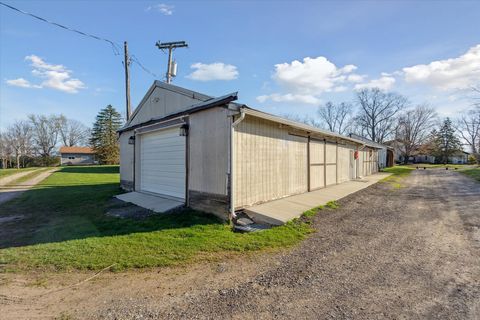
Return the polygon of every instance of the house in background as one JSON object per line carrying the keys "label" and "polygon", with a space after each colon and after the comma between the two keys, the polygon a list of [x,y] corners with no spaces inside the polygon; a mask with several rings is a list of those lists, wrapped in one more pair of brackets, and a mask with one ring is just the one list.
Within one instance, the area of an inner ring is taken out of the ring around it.
{"label": "house in background", "polygon": [[384,144],[377,143],[373,141],[359,135],[350,132],[349,137],[369,143],[370,145],[374,145],[378,147],[378,161],[379,169],[381,169],[394,166],[395,155],[394,152],[394,148]]}
{"label": "house in background", "polygon": [[71,147],[64,146],[60,148],[61,161],[61,165],[89,165],[96,164],[95,155],[94,151],[89,147],[75,147],[77,146]]}
{"label": "house in background", "polygon": [[169,199],[185,206],[215,214],[224,219],[234,216],[235,212],[265,202],[326,187],[370,175],[378,171],[378,147],[370,143],[313,127],[256,110],[234,102],[237,98],[236,92],[216,98],[173,85],[155,81],[124,127],[119,130],[120,150],[120,178],[122,187],[133,192],[132,197],[154,196]]}
{"label": "house in background", "polygon": [[[416,163],[414,164],[426,163],[430,164],[441,163],[442,160],[435,156],[431,154],[426,147],[422,145],[413,150],[407,162],[408,163]],[[405,163],[404,155],[403,157],[402,152],[402,142],[395,140],[391,140],[384,143],[391,147],[395,149],[395,162],[400,163]],[[470,154],[464,151],[457,151],[455,154],[449,157],[447,162],[450,164],[468,164],[468,158]]]}
{"label": "house in background", "polygon": [[468,164],[468,158],[470,154],[470,153],[463,151],[458,151],[458,152],[448,158],[448,162],[452,164]]}

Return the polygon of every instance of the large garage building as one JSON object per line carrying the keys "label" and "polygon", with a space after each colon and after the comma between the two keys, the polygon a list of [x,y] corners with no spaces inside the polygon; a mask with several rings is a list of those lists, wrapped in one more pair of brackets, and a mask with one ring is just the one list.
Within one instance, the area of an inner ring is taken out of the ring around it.
{"label": "large garage building", "polygon": [[126,124],[120,131],[120,170],[122,187],[127,190],[168,197],[182,201],[186,206],[213,213],[224,218],[238,210],[257,204],[292,195],[312,191],[369,175],[378,171],[378,159],[377,148],[364,142],[259,111],[235,102],[238,95],[234,93],[216,98],[165,83],[155,81]]}

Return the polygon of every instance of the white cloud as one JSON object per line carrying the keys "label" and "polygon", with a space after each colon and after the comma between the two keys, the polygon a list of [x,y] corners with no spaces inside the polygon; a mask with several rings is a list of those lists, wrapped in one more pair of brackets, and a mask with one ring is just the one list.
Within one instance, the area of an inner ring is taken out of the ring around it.
{"label": "white cloud", "polygon": [[191,65],[191,69],[197,69],[186,77],[193,80],[201,81],[224,80],[233,80],[238,78],[239,73],[236,66],[219,62],[208,64],[200,63],[196,63]]}
{"label": "white cloud", "polygon": [[295,60],[289,63],[275,64],[275,72],[272,78],[287,92],[283,93],[275,93],[258,97],[257,100],[263,102],[270,100],[277,102],[295,102],[309,104],[318,104],[320,101],[320,94],[327,92],[341,92],[348,89],[347,84],[362,81],[365,76],[352,73],[358,68],[354,65],[346,65],[342,67],[338,67],[324,56],[320,56],[315,58],[306,57],[301,61]]}
{"label": "white cloud", "polygon": [[357,66],[351,65],[347,65],[341,68],[337,67],[325,57],[319,57],[315,58],[305,57],[302,62],[295,60],[290,63],[284,63],[275,65],[275,73],[273,77],[278,83],[293,91],[298,92],[318,95],[324,92],[332,92],[336,85],[343,83],[347,80],[347,75],[355,70]]}
{"label": "white cloud", "polygon": [[275,94],[257,96],[259,97],[255,98],[261,103],[268,101],[266,100],[270,100],[274,102],[298,102],[306,104],[318,104],[322,101],[320,99],[312,95],[292,94],[290,93],[284,94],[273,93]]}
{"label": "white cloud", "polygon": [[20,87],[27,88],[40,88],[40,86],[31,84],[29,81],[23,78],[18,78],[16,79],[6,80],[6,82],[8,85]]}
{"label": "white cloud", "polygon": [[351,74],[349,75],[348,75],[347,79],[349,82],[358,83],[364,81],[364,80],[367,76],[365,75]]}
{"label": "white cloud", "polygon": [[404,77],[407,83],[423,83],[441,90],[464,89],[469,87],[479,81],[480,77],[480,43],[470,49],[464,54],[456,58],[434,61],[428,64],[421,64],[409,67],[403,68]]}
{"label": "white cloud", "polygon": [[364,83],[360,83],[356,84],[354,88],[355,90],[359,90],[367,88],[379,88],[380,90],[384,90],[386,91],[392,88],[396,81],[397,80],[393,77],[382,74],[382,76],[381,77],[377,79],[373,79],[368,82]]}
{"label": "white cloud", "polygon": [[50,88],[69,93],[77,93],[80,89],[84,89],[85,87],[84,83],[78,79],[72,77],[72,71],[67,69],[64,65],[55,65],[46,63],[43,59],[35,55],[30,55],[25,57],[25,60],[30,61],[33,68],[32,73],[34,76],[39,78],[44,79],[40,84],[33,84],[24,78],[20,78],[6,81],[7,84],[26,88]]}
{"label": "white cloud", "polygon": [[174,10],[174,6],[161,3],[162,4],[158,4],[151,6],[147,7],[146,10],[147,11],[155,10],[160,13],[168,16],[173,14]]}

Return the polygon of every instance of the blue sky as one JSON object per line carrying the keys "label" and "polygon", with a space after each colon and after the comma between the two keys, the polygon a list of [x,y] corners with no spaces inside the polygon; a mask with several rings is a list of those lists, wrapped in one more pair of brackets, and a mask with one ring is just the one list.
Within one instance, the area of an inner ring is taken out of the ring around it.
{"label": "blue sky", "polygon": [[[468,86],[480,83],[480,1],[442,1],[332,1],[279,2],[255,1],[180,1],[20,1],[2,0],[6,3],[56,22],[121,43],[127,39],[131,52],[161,80],[166,70],[166,55],[155,47],[155,41],[187,40],[190,48],[177,50],[174,54],[180,68],[174,84],[215,96],[239,90],[239,102],[276,114],[315,114],[318,105],[328,101],[352,101],[356,89],[375,86],[406,95],[413,104],[427,103],[438,110],[441,115],[452,115],[470,106]],[[110,103],[124,113],[124,76],[121,56],[117,56],[107,43],[83,37],[23,15],[0,6],[0,129],[31,113],[47,114],[61,113],[90,125],[99,110]],[[131,70],[132,106],[136,106],[155,78],[133,64]]]}

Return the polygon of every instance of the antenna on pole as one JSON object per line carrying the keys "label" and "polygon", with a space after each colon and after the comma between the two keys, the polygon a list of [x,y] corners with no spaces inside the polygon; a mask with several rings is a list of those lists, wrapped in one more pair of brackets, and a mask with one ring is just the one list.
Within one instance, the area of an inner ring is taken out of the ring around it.
{"label": "antenna on pole", "polygon": [[176,62],[172,60],[172,51],[177,48],[186,47],[188,47],[188,44],[184,41],[169,42],[165,42],[161,43],[160,41],[157,41],[156,45],[159,49],[163,51],[168,50],[168,61],[166,77],[166,83],[171,83],[172,78],[176,76],[177,66]]}

